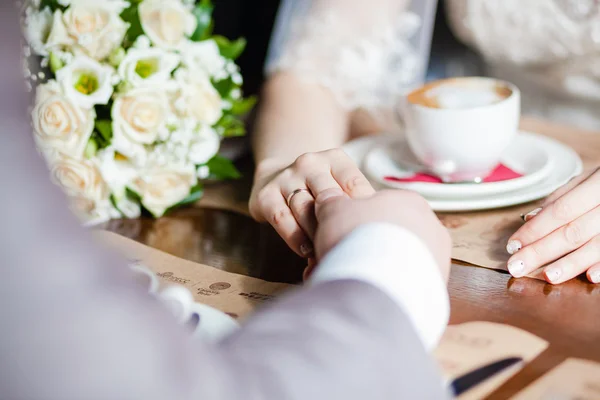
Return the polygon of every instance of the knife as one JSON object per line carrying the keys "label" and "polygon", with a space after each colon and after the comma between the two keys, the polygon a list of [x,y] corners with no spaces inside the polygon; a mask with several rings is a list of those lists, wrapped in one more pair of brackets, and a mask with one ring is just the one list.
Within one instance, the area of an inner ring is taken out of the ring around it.
{"label": "knife", "polygon": [[451,390],[454,394],[457,397],[481,383],[495,375],[523,361],[523,359],[519,357],[512,357],[490,363],[467,373],[453,380],[449,385]]}

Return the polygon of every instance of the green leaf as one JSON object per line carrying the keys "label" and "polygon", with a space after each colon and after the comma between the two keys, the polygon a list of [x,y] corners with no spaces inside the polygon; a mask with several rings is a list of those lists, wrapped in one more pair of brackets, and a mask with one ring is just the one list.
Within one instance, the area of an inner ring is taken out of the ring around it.
{"label": "green leaf", "polygon": [[64,64],[60,58],[55,52],[51,52],[49,56],[49,64],[51,72],[55,73],[59,70],[64,67]]}
{"label": "green leaf", "polygon": [[137,3],[136,1],[132,1],[130,7],[124,10],[121,14],[121,18],[126,22],[130,24],[125,37],[126,47],[130,47],[135,41],[138,37],[144,33],[141,23],[139,15]]}
{"label": "green leaf", "polygon": [[214,82],[213,81],[213,85],[219,94],[223,99],[229,98],[230,94],[233,89],[237,88],[237,86],[230,77],[220,81]]}
{"label": "green leaf", "polygon": [[184,199],[175,205],[170,207],[166,210],[164,214],[167,214],[177,208],[192,204],[198,201],[202,197],[204,193],[204,189],[202,184],[198,182],[198,184],[191,188],[189,196]]}
{"label": "green leaf", "polygon": [[223,137],[237,137],[246,135],[246,130],[244,122],[237,117],[233,115],[229,114],[225,114],[217,124],[217,127],[221,127],[221,133]]}
{"label": "green leaf", "polygon": [[200,41],[205,39],[209,37],[212,33],[213,25],[212,15],[214,8],[210,0],[203,0],[194,8],[193,13],[196,18],[197,22],[197,27],[195,31],[190,38],[193,41]]}
{"label": "green leaf", "polygon": [[96,120],[95,123],[95,128],[96,130],[103,139],[104,141],[109,142],[111,141],[113,133],[112,128],[112,124],[110,120]]}
{"label": "green leaf", "polygon": [[232,107],[230,112],[235,115],[244,115],[251,111],[256,104],[258,99],[256,96],[252,96],[244,99],[239,99],[232,101]]}
{"label": "green leaf", "polygon": [[40,3],[40,8],[38,9],[42,10],[47,7],[49,7],[53,12],[56,10],[61,9],[59,10],[63,10],[67,7],[62,6],[57,0],[41,0]]}
{"label": "green leaf", "polygon": [[234,41],[231,41],[225,37],[216,35],[211,38],[215,41],[219,48],[221,55],[227,59],[234,60],[238,58],[242,54],[245,49],[247,42],[245,38],[240,38]]}
{"label": "green leaf", "polygon": [[135,202],[140,203],[141,203],[142,198],[141,197],[138,193],[131,189],[127,187],[126,190],[126,194],[129,199]]}
{"label": "green leaf", "polygon": [[235,166],[232,161],[222,156],[217,155],[207,162],[206,166],[208,166],[210,173],[209,178],[218,180],[233,179],[237,179],[241,178],[241,174]]}

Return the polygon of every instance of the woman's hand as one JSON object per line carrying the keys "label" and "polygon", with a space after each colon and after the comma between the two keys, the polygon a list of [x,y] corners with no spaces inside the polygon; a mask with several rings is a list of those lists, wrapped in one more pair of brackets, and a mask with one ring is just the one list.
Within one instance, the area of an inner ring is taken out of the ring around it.
{"label": "woman's hand", "polygon": [[268,221],[292,249],[301,256],[307,258],[312,256],[314,251],[312,243],[316,229],[316,221],[314,213],[314,199],[322,192],[329,189],[341,189],[351,198],[368,197],[376,193],[369,182],[350,158],[340,149],[334,149],[321,152],[302,154],[290,166],[269,158],[258,165],[249,205],[251,215],[259,222]]}
{"label": "woman's hand", "polygon": [[558,284],[573,278],[586,271],[588,280],[594,283],[600,283],[600,168],[591,174],[576,179],[549,197],[541,207],[525,215],[526,223],[510,238],[506,250],[513,255],[509,260],[508,265],[509,272],[515,277],[522,277],[545,265],[544,276],[549,283]]}

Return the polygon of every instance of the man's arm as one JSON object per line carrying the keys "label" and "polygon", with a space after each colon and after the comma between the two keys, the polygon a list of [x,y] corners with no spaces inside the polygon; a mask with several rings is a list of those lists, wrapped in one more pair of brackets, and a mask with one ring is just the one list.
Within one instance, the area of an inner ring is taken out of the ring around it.
{"label": "man's arm", "polygon": [[303,289],[259,313],[238,333],[217,345],[211,346],[190,338],[161,305],[137,287],[130,278],[124,260],[97,247],[68,212],[62,194],[48,181],[45,166],[35,153],[26,111],[26,99],[20,77],[18,18],[3,4],[0,20],[2,45],[0,96],[0,153],[1,167],[0,234],[2,250],[0,293],[2,331],[0,339],[0,387],[2,399],[226,399],[287,399],[442,398],[443,392],[439,378],[401,301],[375,285],[354,277],[324,280],[308,289]]}

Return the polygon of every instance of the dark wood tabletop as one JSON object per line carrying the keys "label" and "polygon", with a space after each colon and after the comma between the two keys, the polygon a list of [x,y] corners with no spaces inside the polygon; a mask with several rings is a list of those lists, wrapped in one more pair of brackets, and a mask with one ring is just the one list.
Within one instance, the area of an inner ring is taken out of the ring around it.
{"label": "dark wood tabletop", "polygon": [[[492,395],[489,399],[507,399],[569,357],[583,358],[600,361],[600,285],[591,285],[583,277],[558,286],[527,278],[517,280],[502,272],[471,266],[454,264],[449,284],[452,311],[451,324],[473,321],[492,321],[516,326],[541,337],[550,343],[548,349]],[[176,256],[209,265],[227,271],[251,276],[274,282],[300,283],[305,262],[291,252],[270,227],[258,224],[241,213],[202,207],[202,201],[199,206],[178,210],[158,220],[147,218],[109,222],[105,228]],[[243,201],[248,192],[248,182],[221,183]]]}

